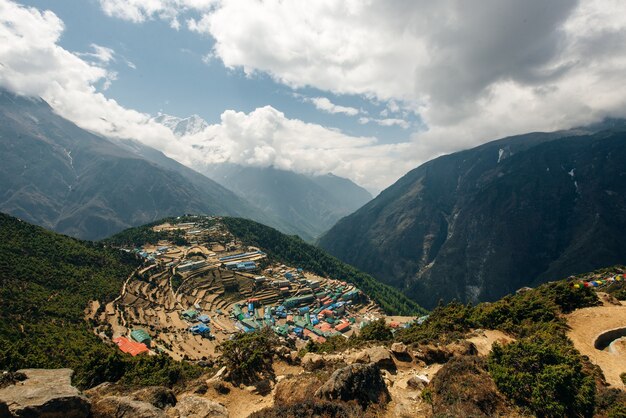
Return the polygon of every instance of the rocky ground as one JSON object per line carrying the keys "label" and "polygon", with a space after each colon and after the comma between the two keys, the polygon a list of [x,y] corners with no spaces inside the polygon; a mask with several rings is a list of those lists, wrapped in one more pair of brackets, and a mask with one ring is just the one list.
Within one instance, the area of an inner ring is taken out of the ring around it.
{"label": "rocky ground", "polygon": [[332,354],[307,353],[302,357],[284,347],[277,348],[274,365],[275,381],[260,381],[253,386],[235,386],[224,379],[225,369],[205,375],[182,388],[148,387],[136,389],[105,383],[82,393],[71,385],[72,370],[66,369],[44,370],[30,369],[4,375],[0,391],[0,417],[34,416],[57,417],[201,417],[270,417],[281,411],[296,408],[330,408],[335,411],[329,416],[352,416],[411,417],[432,415],[432,406],[424,402],[421,393],[446,362],[456,358],[479,355],[488,352],[489,346],[502,335],[479,331],[469,340],[444,346],[424,345],[413,351],[400,342],[388,346],[378,345]]}

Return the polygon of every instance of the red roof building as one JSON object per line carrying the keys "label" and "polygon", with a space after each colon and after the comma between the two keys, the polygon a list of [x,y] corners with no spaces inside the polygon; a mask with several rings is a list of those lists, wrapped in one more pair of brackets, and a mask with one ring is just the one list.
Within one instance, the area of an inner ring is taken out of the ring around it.
{"label": "red roof building", "polygon": [[118,346],[122,352],[130,354],[134,356],[141,354],[148,353],[149,351],[148,347],[145,344],[129,340],[125,337],[119,337],[112,340],[114,341]]}

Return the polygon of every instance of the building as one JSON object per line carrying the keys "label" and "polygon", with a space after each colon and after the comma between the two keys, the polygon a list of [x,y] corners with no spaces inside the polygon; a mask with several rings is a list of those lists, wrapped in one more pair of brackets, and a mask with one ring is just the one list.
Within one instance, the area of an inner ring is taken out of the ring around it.
{"label": "building", "polygon": [[202,323],[198,324],[191,327],[189,329],[190,332],[195,335],[200,335],[204,337],[209,337],[210,335],[210,328],[206,325]]}
{"label": "building", "polygon": [[198,312],[192,309],[188,309],[190,310],[183,311],[181,315],[183,319],[190,321],[194,321],[196,320],[198,316]]}
{"label": "building", "polygon": [[199,269],[209,264],[206,260],[199,260],[201,261],[187,262],[189,263],[180,264],[176,269],[177,272],[182,272],[193,271]]}
{"label": "building", "polygon": [[199,315],[197,318],[197,320],[203,323],[207,323],[210,322],[210,317],[207,315],[206,315],[202,314],[204,315]]}
{"label": "building", "polygon": [[123,352],[134,356],[142,354],[149,353],[149,348],[145,344],[127,339],[126,337],[119,337],[112,340],[119,348]]}
{"label": "building", "polygon": [[145,344],[147,346],[145,347],[150,347],[151,342],[151,338],[149,334],[145,331],[142,329],[137,329],[132,331],[131,332],[131,339],[139,343]]}

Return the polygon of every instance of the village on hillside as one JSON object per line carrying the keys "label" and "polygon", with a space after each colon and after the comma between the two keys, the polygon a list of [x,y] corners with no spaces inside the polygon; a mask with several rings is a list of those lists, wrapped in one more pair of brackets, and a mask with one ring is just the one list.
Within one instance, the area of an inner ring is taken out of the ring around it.
{"label": "village on hillside", "polygon": [[[297,348],[304,346],[308,341],[323,342],[330,336],[341,335],[347,338],[366,324],[383,316],[379,307],[355,286],[338,278],[319,277],[296,266],[288,266],[271,260],[262,249],[244,245],[216,218],[199,217],[193,222],[171,222],[151,227],[155,233],[169,233],[177,238],[124,250],[135,253],[145,261],[144,266],[128,278],[119,297],[104,306],[93,302],[87,315],[94,322],[96,332],[103,338],[112,340],[123,351],[132,355],[166,353],[175,359],[204,360],[214,355],[217,345],[237,333],[254,331],[268,326],[278,335]],[[387,318],[392,328],[407,326],[414,318]]]}

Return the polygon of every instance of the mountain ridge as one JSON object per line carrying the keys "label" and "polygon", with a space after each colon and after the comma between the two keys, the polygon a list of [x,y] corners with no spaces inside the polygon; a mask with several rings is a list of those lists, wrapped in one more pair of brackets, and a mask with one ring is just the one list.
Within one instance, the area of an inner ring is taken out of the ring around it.
{"label": "mountain ridge", "polygon": [[[620,263],[626,255],[616,244],[616,230],[625,225],[623,194],[626,186],[618,160],[625,152],[623,121],[608,131],[590,134],[590,128],[550,133],[535,133],[502,139],[468,150],[440,157],[412,170],[358,211],[340,221],[319,240],[320,245],[341,259],[373,275],[383,282],[403,289],[423,306],[433,307],[439,299],[470,301],[493,300],[518,288],[592,269],[600,264]],[[604,244],[598,245],[589,243],[593,239]]]}

